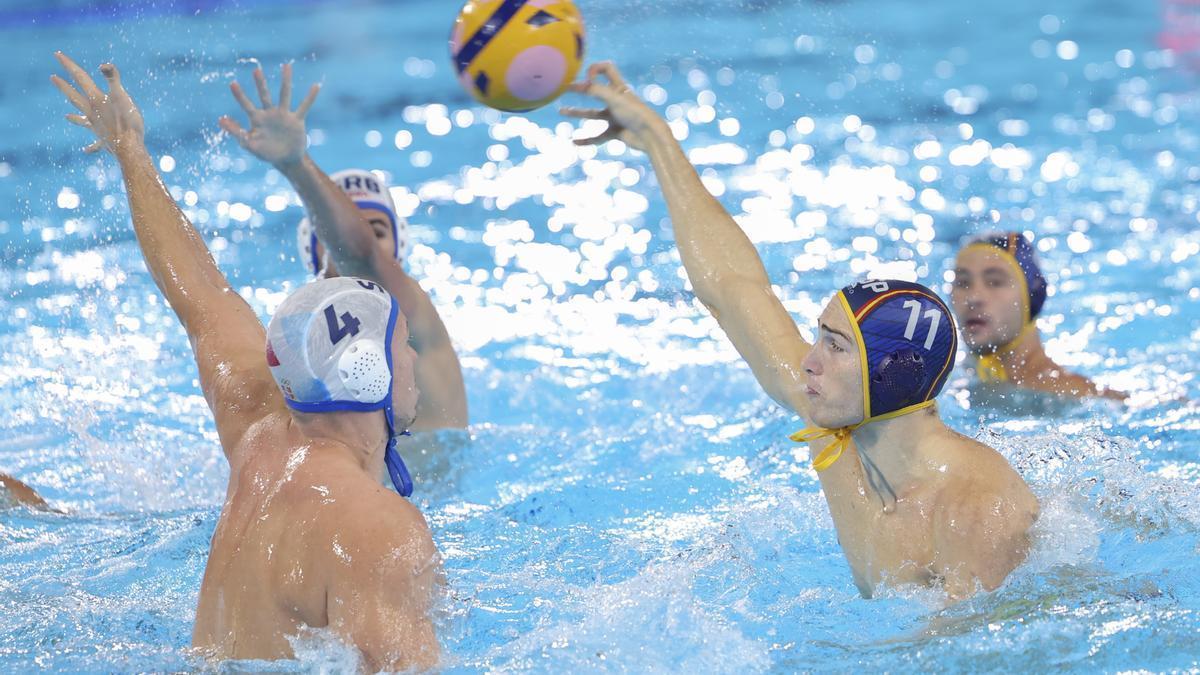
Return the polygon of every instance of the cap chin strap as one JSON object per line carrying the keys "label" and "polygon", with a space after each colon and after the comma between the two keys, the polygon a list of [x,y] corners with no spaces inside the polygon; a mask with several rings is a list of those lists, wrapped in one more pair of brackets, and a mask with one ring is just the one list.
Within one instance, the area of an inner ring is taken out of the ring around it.
{"label": "cap chin strap", "polygon": [[394,486],[401,496],[410,497],[413,491],[413,483],[411,476],[397,450],[396,445],[398,436],[410,434],[407,429],[397,433],[395,426],[392,394],[394,385],[394,367],[391,346],[399,308],[395,299],[391,297],[391,309],[385,339],[385,346],[389,376],[389,386],[383,409],[388,432],[388,442],[385,452],[385,463]]}
{"label": "cap chin strap", "polygon": [[830,429],[817,426],[806,427],[788,436],[791,440],[800,443],[807,443],[824,438],[834,437],[834,441],[812,459],[812,465],[818,472],[826,470],[836,462],[842,455],[851,439],[852,432],[870,423],[896,418],[927,408],[935,404],[935,400],[930,400],[887,413],[866,419],[856,424],[834,429]]}
{"label": "cap chin strap", "polygon": [[385,453],[385,462],[394,487],[401,496],[410,497],[413,491],[413,482],[410,474],[396,448],[398,436],[407,436],[411,434],[406,430],[397,434],[395,431],[391,403],[385,410],[385,416],[387,423],[389,435],[389,439]]}
{"label": "cap chin strap", "polygon": [[1030,332],[1036,330],[1036,324],[1031,321],[1024,326],[1016,338],[989,354],[983,354],[978,357],[976,372],[982,382],[1007,382],[1010,377],[1000,356],[1012,352],[1025,338]]}

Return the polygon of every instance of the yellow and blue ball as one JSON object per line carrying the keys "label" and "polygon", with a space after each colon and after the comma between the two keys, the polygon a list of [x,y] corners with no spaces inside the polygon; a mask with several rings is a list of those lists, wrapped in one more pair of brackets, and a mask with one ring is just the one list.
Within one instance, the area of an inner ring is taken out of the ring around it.
{"label": "yellow and blue ball", "polygon": [[580,12],[570,0],[468,0],[458,16],[451,35],[450,49],[459,79],[464,88],[483,104],[505,111],[522,112],[542,107],[557,98],[574,79],[583,61],[585,38],[585,31]]}

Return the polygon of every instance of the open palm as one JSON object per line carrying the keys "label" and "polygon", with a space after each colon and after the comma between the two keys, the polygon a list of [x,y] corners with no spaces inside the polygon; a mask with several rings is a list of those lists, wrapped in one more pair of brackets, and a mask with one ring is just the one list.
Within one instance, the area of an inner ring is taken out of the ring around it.
{"label": "open palm", "polygon": [[312,85],[306,97],[295,110],[291,111],[292,67],[286,63],[282,68],[282,78],[278,105],[273,105],[262,68],[257,68],[254,73],[256,87],[262,104],[261,108],[254,105],[237,82],[231,83],[230,88],[235,98],[249,117],[250,129],[246,130],[230,117],[224,116],[219,121],[220,126],[238,140],[241,146],[258,158],[277,166],[287,165],[300,161],[306,153],[307,145],[305,118],[319,91],[319,85]]}

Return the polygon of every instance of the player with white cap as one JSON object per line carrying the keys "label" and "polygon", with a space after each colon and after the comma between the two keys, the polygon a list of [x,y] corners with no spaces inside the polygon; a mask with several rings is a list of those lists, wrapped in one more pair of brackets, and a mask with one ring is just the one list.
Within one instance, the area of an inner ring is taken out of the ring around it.
{"label": "player with white cap", "polygon": [[300,259],[312,275],[330,278],[342,273],[375,281],[396,298],[412,330],[412,343],[419,356],[415,377],[421,393],[414,430],[467,427],[467,402],[460,363],[442,319],[424,289],[404,270],[409,244],[407,225],[398,213],[388,187],[381,174],[356,168],[327,176],[308,155],[305,118],[320,87],[313,85],[304,101],[295,110],[291,110],[291,64],[282,67],[282,82],[278,104],[272,102],[261,67],[253,73],[262,107],[254,106],[236,82],[230,85],[235,98],[250,118],[249,131],[227,116],[219,122],[249,153],[271,164],[286,177],[304,202],[308,215],[298,226],[297,239]]}
{"label": "player with white cap", "polygon": [[[418,398],[406,318],[394,299],[375,282],[352,278],[322,279],[302,287],[280,305],[267,330],[218,269],[200,235],[170,196],[145,145],[142,118],[111,63],[101,67],[110,87],[105,94],[79,66],[59,52],[58,57],[79,88],[56,76],[54,82],[81,114],[67,118],[98,136],[88,152],[108,149],[120,164],[136,235],[152,277],[187,331],[197,361],[201,388],[210,407],[230,471],[226,498],[215,530],[200,592],[192,643],[212,659],[280,659],[294,656],[289,640],[308,628],[324,628],[360,649],[369,671],[427,669],[437,664],[438,646],[429,614],[441,562],[424,516],[405,497],[413,486],[395,447],[395,438],[412,425]],[[386,466],[399,493],[385,489],[378,479]]]}

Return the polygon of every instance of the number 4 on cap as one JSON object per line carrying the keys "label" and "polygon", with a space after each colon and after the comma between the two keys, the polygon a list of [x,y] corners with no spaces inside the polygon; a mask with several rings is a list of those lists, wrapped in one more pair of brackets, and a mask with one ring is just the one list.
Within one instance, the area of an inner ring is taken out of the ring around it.
{"label": "number 4 on cap", "polygon": [[348,312],[342,313],[340,317],[340,321],[345,323],[342,325],[339,321],[337,314],[333,306],[329,304],[326,308],[324,313],[327,323],[331,343],[335,345],[347,336],[354,336],[359,333],[360,325],[360,321]]}

